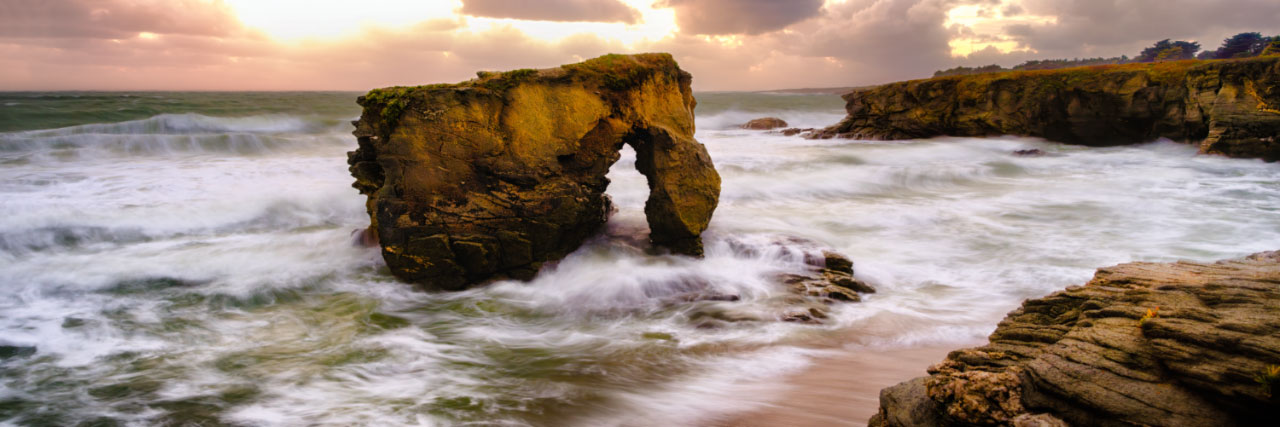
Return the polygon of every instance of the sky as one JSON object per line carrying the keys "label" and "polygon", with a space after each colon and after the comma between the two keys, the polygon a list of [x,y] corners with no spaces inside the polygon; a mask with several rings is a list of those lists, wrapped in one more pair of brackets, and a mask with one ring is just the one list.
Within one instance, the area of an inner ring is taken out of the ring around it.
{"label": "sky", "polygon": [[868,85],[929,76],[933,71],[959,65],[1016,64],[1028,59],[1131,56],[1159,39],[1194,40],[1211,49],[1228,36],[1248,30],[1280,35],[1280,0],[359,0],[0,0],[0,90],[365,90],[377,87],[463,81],[478,71],[552,67],[610,53],[669,52],[694,78],[694,90],[757,90]]}

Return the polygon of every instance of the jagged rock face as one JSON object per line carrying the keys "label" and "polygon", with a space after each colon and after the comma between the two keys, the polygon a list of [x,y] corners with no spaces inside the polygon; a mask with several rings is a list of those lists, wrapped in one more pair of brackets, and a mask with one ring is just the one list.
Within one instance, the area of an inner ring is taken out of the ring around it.
{"label": "jagged rock face", "polygon": [[618,159],[624,143],[637,151],[637,169],[649,179],[650,195],[645,208],[652,242],[679,254],[701,255],[701,237],[718,202],[720,179],[704,146],[694,139],[692,80],[667,53],[632,55],[610,55],[553,69],[481,73],[479,78],[460,84],[376,89],[357,101],[365,108],[355,127],[360,148],[348,155],[356,188],[366,195],[372,233],[381,245],[384,258],[395,276],[434,289],[457,289],[496,278],[532,278],[543,262],[561,259],[601,228],[611,207],[605,192],[609,167]]}
{"label": "jagged rock face", "polygon": [[1280,397],[1280,252],[1267,252],[1236,260],[1213,263],[1131,263],[1100,269],[1090,283],[1029,301],[1002,320],[986,346],[955,351],[928,371],[932,374],[881,391],[881,410],[871,425],[1062,425],[1119,426],[1123,425],[1216,426],[1273,424]]}
{"label": "jagged rock face", "polygon": [[1201,143],[1201,152],[1280,161],[1280,56],[1243,60],[1219,61],[1191,61],[955,76],[910,81],[854,90],[844,96],[848,116],[838,124],[807,136],[811,138],[906,139],[940,136],[977,136],[1014,135],[1038,137],[1065,143],[1100,146],[1149,142],[1159,138]]}

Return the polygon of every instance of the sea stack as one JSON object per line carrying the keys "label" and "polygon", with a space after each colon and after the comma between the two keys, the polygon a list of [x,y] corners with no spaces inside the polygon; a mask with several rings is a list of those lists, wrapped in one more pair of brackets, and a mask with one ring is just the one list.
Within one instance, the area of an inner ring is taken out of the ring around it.
{"label": "sea stack", "polygon": [[607,55],[553,69],[480,72],[477,78],[462,83],[376,89],[357,99],[364,111],[355,125],[359,148],[349,154],[350,171],[356,180],[353,186],[366,196],[371,232],[379,243],[385,260],[394,276],[430,289],[456,290],[497,278],[530,279],[544,262],[561,259],[601,228],[610,209],[606,174],[625,143],[637,152],[636,168],[647,178],[650,192],[645,208],[652,244],[678,254],[701,256],[701,237],[719,200],[720,178],[705,147],[694,139],[694,101],[690,78],[668,54]]}

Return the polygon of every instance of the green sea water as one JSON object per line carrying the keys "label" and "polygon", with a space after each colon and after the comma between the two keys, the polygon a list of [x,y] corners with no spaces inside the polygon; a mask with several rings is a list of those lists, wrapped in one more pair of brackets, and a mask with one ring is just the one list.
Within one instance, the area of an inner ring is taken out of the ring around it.
{"label": "green sea water", "polygon": [[243,117],[265,115],[285,115],[322,118],[354,117],[359,115],[359,106],[354,102],[359,93],[349,92],[0,92],[0,132],[57,128],[94,123],[112,123],[146,119],[161,114],[181,114],[190,113],[221,117]]}

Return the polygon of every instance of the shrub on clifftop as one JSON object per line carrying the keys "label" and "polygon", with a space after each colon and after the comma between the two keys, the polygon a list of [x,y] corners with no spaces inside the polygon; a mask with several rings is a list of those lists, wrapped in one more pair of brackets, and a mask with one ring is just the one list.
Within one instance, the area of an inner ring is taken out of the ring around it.
{"label": "shrub on clifftop", "polygon": [[1169,38],[1155,43],[1154,45],[1143,50],[1138,56],[1134,58],[1135,62],[1154,62],[1161,61],[1191,59],[1195,58],[1196,52],[1200,50],[1200,46],[1197,42],[1179,41],[1170,42]]}
{"label": "shrub on clifftop", "polygon": [[1280,36],[1266,37],[1257,32],[1246,32],[1237,34],[1223,41],[1222,46],[1213,51],[1207,51],[1199,55],[1197,58],[1202,59],[1224,59],[1241,58],[1259,56],[1274,41],[1280,41]]}

